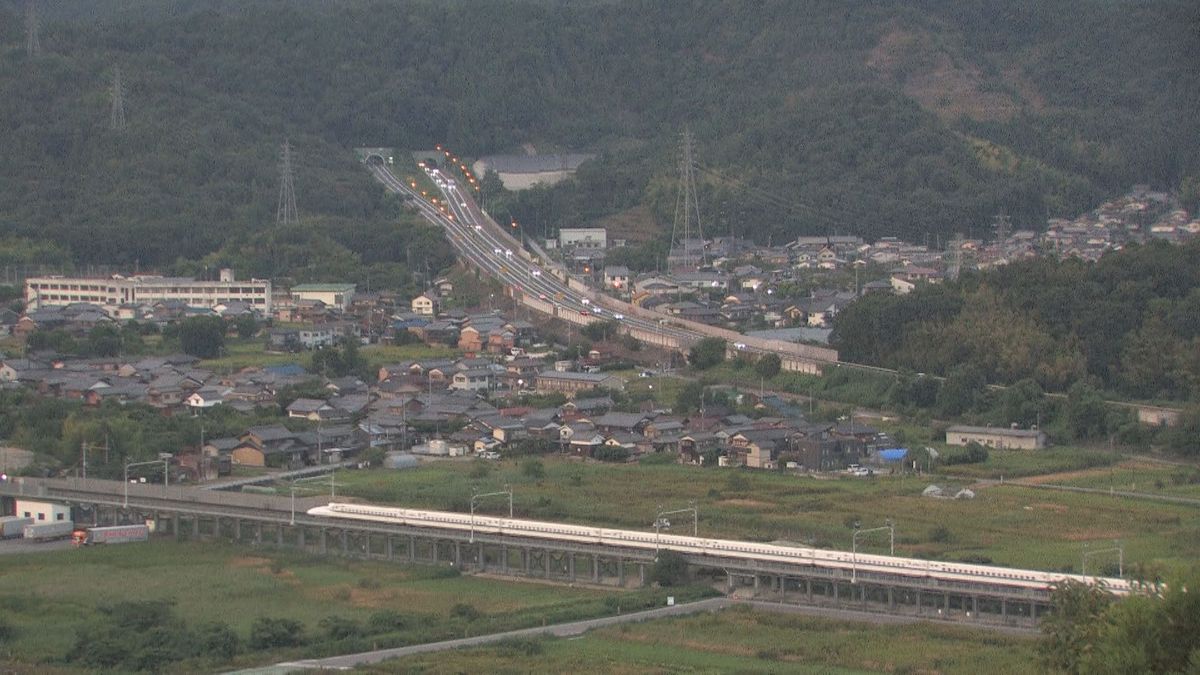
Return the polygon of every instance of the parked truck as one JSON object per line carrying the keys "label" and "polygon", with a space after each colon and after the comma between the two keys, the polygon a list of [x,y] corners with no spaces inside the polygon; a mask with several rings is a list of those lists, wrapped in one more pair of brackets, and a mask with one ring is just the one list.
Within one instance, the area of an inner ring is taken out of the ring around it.
{"label": "parked truck", "polygon": [[149,539],[150,529],[148,525],[142,524],[99,527],[93,527],[73,530],[73,539],[76,546],[83,546],[101,544],[118,544],[147,541]]}
{"label": "parked truck", "polygon": [[33,541],[46,541],[65,538],[71,536],[74,530],[74,523],[68,520],[60,521],[40,523],[34,523],[25,525],[24,532],[24,538]]}
{"label": "parked truck", "polygon": [[34,523],[33,519],[28,517],[8,516],[0,517],[0,539],[4,539],[19,538],[23,536],[25,526]]}

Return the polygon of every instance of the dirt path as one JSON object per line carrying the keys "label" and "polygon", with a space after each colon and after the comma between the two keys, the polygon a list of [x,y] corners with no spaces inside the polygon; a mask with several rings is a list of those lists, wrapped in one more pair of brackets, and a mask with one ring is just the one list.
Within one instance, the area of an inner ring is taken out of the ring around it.
{"label": "dirt path", "polygon": [[1145,460],[1132,459],[1123,461],[1111,466],[1101,467],[1046,474],[1012,480],[1012,483],[1037,485],[1046,484],[1068,484],[1072,481],[1083,478],[1088,478],[1107,475],[1115,469],[1138,470],[1150,470],[1162,467]]}

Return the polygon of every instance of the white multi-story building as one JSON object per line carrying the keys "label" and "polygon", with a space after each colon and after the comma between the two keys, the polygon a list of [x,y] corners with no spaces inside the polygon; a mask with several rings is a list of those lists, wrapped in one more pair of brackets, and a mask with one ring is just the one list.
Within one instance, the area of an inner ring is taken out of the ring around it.
{"label": "white multi-story building", "polygon": [[215,308],[234,302],[244,303],[265,314],[271,313],[271,281],[256,279],[237,281],[231,269],[221,269],[219,280],[198,280],[191,278],[140,275],[128,277],[117,275],[107,278],[92,278],[53,276],[27,278],[25,286],[25,299],[29,309],[64,306],[74,303],[89,303],[101,306],[110,313],[114,313],[123,305],[151,305],[157,302],[174,300],[181,301],[189,306]]}

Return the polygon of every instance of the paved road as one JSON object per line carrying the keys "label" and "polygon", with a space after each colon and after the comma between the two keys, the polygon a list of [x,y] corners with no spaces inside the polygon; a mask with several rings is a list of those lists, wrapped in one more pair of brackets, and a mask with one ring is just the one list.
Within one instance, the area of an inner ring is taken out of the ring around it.
{"label": "paved road", "polygon": [[280,675],[312,669],[345,669],[418,654],[482,646],[510,639],[548,636],[567,637],[579,635],[589,630],[625,623],[659,619],[705,612],[716,612],[735,605],[746,605],[757,611],[813,616],[832,620],[879,624],[908,624],[922,622],[978,628],[1015,635],[1029,636],[1038,634],[1037,628],[985,624],[973,625],[959,621],[941,620],[925,616],[882,614],[855,610],[794,605],[775,602],[720,597],[691,603],[627,614],[479,636],[319,659],[285,662],[262,668],[239,671],[230,675]]}
{"label": "paved road", "polygon": [[344,669],[385,660],[424,653],[481,646],[513,638],[533,638],[547,635],[561,637],[578,635],[592,629],[625,623],[680,616],[702,612],[715,612],[731,605],[733,601],[724,597],[644,611],[561,624],[510,631],[487,635],[325,658],[281,663],[267,668],[239,671],[235,675],[269,675],[315,669]]}
{"label": "paved road", "polygon": [[43,542],[34,542],[19,538],[7,540],[0,540],[0,555],[31,553],[37,553],[70,549],[74,546],[70,538]]}

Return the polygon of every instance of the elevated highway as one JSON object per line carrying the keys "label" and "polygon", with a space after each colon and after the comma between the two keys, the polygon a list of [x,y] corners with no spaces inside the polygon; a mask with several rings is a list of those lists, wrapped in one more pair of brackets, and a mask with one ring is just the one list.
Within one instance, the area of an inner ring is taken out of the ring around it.
{"label": "elevated highway", "polygon": [[454,178],[435,169],[425,169],[442,194],[434,202],[426,198],[415,185],[398,178],[376,154],[366,158],[366,164],[374,177],[390,190],[410,198],[420,214],[432,223],[443,228],[462,260],[505,284],[514,299],[533,310],[579,326],[606,319],[617,320],[622,332],[644,343],[669,349],[686,350],[704,337],[718,337],[725,340],[731,349],[760,354],[772,353],[780,355],[784,370],[820,374],[823,367],[838,362],[835,350],[749,337],[733,331],[673,317],[666,317],[597,292],[559,268],[550,268],[547,261],[536,258],[480,208],[468,190],[462,188]]}

